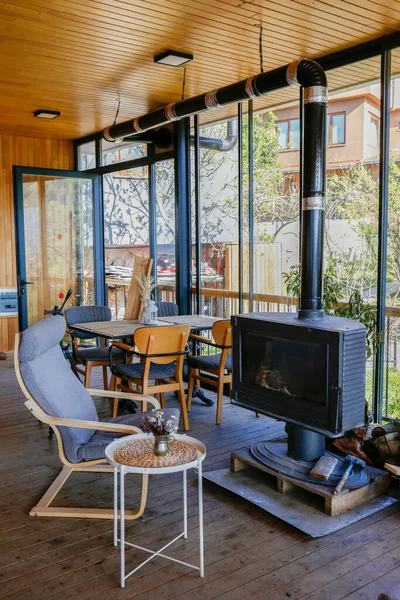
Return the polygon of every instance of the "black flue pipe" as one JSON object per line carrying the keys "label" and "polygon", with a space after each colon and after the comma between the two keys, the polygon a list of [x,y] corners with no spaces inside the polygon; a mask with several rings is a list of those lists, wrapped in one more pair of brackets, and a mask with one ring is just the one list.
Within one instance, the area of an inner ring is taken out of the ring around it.
{"label": "black flue pipe", "polygon": [[310,65],[310,61],[300,61],[297,65],[293,65],[292,72],[293,77],[288,82],[293,85],[299,85],[303,87],[304,109],[304,143],[303,174],[301,206],[302,215],[301,224],[301,274],[299,318],[322,318],[324,314],[322,298],[323,282],[323,262],[324,210],[326,187],[326,125],[327,103],[327,83],[326,76],[322,68],[316,62]]}
{"label": "black flue pipe", "polygon": [[322,297],[323,275],[323,237],[324,217],[326,153],[327,78],[323,69],[317,62],[306,59],[299,59],[286,66],[248,78],[228,86],[171,104],[136,118],[106,128],[103,133],[105,139],[111,141],[140,133],[167,123],[208,110],[264,95],[274,90],[290,85],[302,86],[304,93],[304,146],[303,179],[301,205],[302,214],[301,227],[301,272],[299,318],[320,318],[324,316]]}

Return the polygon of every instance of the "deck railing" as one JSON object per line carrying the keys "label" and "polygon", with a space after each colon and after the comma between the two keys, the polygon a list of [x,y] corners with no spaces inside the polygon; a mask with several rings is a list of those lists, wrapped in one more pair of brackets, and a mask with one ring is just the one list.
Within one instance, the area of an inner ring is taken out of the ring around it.
{"label": "deck railing", "polygon": [[[386,316],[385,363],[383,409],[384,418],[400,417],[400,308],[394,307],[386,307]],[[221,318],[228,318],[232,315],[240,312],[239,299],[239,291],[219,289],[203,287],[201,291],[201,313]],[[299,299],[292,297],[272,294],[254,293],[252,299],[252,312],[296,312]],[[127,289],[125,285],[117,286],[109,287],[109,305],[113,313],[113,318],[123,318]],[[157,296],[160,301],[175,301],[175,287],[170,285],[158,285],[157,290]],[[367,364],[367,398],[371,401],[372,396],[373,360],[370,359]],[[250,298],[248,293],[243,293],[243,313],[250,312]],[[196,288],[192,289],[192,312],[196,313]]]}

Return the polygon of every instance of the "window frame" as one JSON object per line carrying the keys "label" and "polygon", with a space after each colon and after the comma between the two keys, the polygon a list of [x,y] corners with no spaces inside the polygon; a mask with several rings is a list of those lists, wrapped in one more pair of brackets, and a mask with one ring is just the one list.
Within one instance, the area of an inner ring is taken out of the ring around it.
{"label": "window frame", "polygon": [[[287,119],[280,119],[276,121],[276,134],[279,140],[279,123],[288,123],[288,131],[287,135],[288,139],[288,144],[284,147],[279,146],[279,152],[292,151],[296,151],[296,152],[300,150],[300,143],[301,129],[300,118],[291,118]],[[291,147],[291,131],[290,124],[294,121],[299,121],[299,146]]]}
{"label": "window frame", "polygon": [[[327,116],[327,133],[328,131],[327,147],[333,147],[342,146],[346,145],[346,139],[347,135],[346,126],[346,111],[338,111],[336,112],[328,113]],[[341,116],[339,115],[343,115],[344,119],[344,137],[343,135],[344,141],[342,142],[332,142],[332,133],[333,129],[332,122],[332,117],[337,116]]]}

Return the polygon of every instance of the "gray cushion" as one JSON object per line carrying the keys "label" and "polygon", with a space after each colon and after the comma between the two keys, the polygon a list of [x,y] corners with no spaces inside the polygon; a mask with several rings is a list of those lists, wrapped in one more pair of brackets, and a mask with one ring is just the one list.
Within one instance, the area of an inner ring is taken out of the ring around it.
{"label": "gray cushion", "polygon": [[[135,379],[141,379],[143,375],[144,363],[135,363],[131,364],[123,364],[113,365],[112,372],[120,377],[123,377]],[[151,363],[150,369],[149,378],[153,380],[171,378],[175,376],[176,368],[175,362],[171,363],[165,364],[159,364]]]}
{"label": "gray cushion", "polygon": [[57,345],[62,339],[65,333],[65,319],[61,316],[53,316],[36,323],[23,332],[22,339],[19,350],[19,360],[22,362],[27,362],[39,356],[51,348]]}
{"label": "gray cushion", "polygon": [[[97,431],[95,434],[87,444],[78,449],[78,456],[80,461],[92,460],[104,457],[106,446],[114,440],[127,435],[124,433]],[[145,413],[139,413],[121,416],[102,420],[105,422],[111,422],[121,424],[132,425],[140,428],[143,423],[144,416],[147,414],[151,414],[149,411]],[[163,409],[164,417],[166,420],[174,414],[177,418],[178,423],[180,414],[178,409],[172,409]]]}
{"label": "gray cushion", "polygon": [[[196,356],[193,356],[188,359],[189,366],[194,368],[198,368],[206,371],[211,368],[214,369],[218,368],[220,364],[221,353],[216,354]],[[232,356],[230,353],[226,358],[225,368],[232,371]]]}
{"label": "gray cushion", "polygon": [[[65,330],[65,320],[59,316],[54,316],[37,323],[23,332],[19,356],[21,363],[21,373],[25,384],[32,396],[45,412],[51,416],[98,421],[96,409],[92,399],[85,388],[72,372],[69,363],[65,359],[58,343],[63,337]],[[72,462],[78,462],[77,449],[88,442],[94,434],[94,430],[86,429],[60,427],[66,457]]]}
{"label": "gray cushion", "polygon": [[[109,347],[95,347],[82,348],[78,349],[75,353],[76,358],[81,362],[94,361],[101,361],[108,365],[109,361]],[[115,347],[112,351],[112,357],[113,361],[122,360],[123,358],[123,351],[120,349]]]}
{"label": "gray cushion", "polygon": [[[80,306],[68,308],[65,312],[65,317],[68,327],[74,329],[73,326],[82,323],[105,321],[110,321],[112,317],[110,308],[102,305],[96,305],[92,306]],[[93,334],[76,331],[73,332],[79,339],[93,339]]]}

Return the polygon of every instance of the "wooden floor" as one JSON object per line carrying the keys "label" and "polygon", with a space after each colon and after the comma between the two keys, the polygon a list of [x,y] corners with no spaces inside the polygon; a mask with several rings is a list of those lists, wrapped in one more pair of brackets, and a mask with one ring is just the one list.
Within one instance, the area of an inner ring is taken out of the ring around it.
{"label": "wooden floor", "polygon": [[[38,424],[24,406],[10,360],[0,362],[1,483],[0,494],[0,597],[25,600],[81,600],[85,599],[108,600],[166,600],[174,598],[194,600],[230,600],[306,598],[310,600],[361,599],[375,600],[383,589],[400,580],[400,516],[397,504],[340,531],[320,539],[313,539],[258,508],[206,482],[204,487],[205,513],[205,579],[183,566],[156,559],[128,581],[125,589],[119,588],[119,554],[112,544],[112,525],[109,521],[74,519],[30,518],[27,513],[54,478],[60,468],[55,441],[48,441],[46,428]],[[231,451],[247,446],[253,441],[278,435],[282,430],[282,425],[264,417],[258,419],[251,413],[233,406],[226,399],[222,426],[215,426],[215,409],[194,401],[190,416],[191,434],[201,439],[208,447],[205,471],[228,466]],[[148,505],[143,518],[128,525],[127,540],[156,549],[181,530],[181,478],[178,474],[151,479]],[[112,483],[110,475],[72,475],[62,499],[64,505],[77,503],[112,506]],[[189,540],[180,540],[171,552],[177,558],[191,562],[197,561],[198,544],[196,486],[193,477],[189,483]],[[144,556],[131,548],[127,553],[127,567],[132,569]],[[128,482],[132,507],[138,499],[137,480],[130,476]]]}

